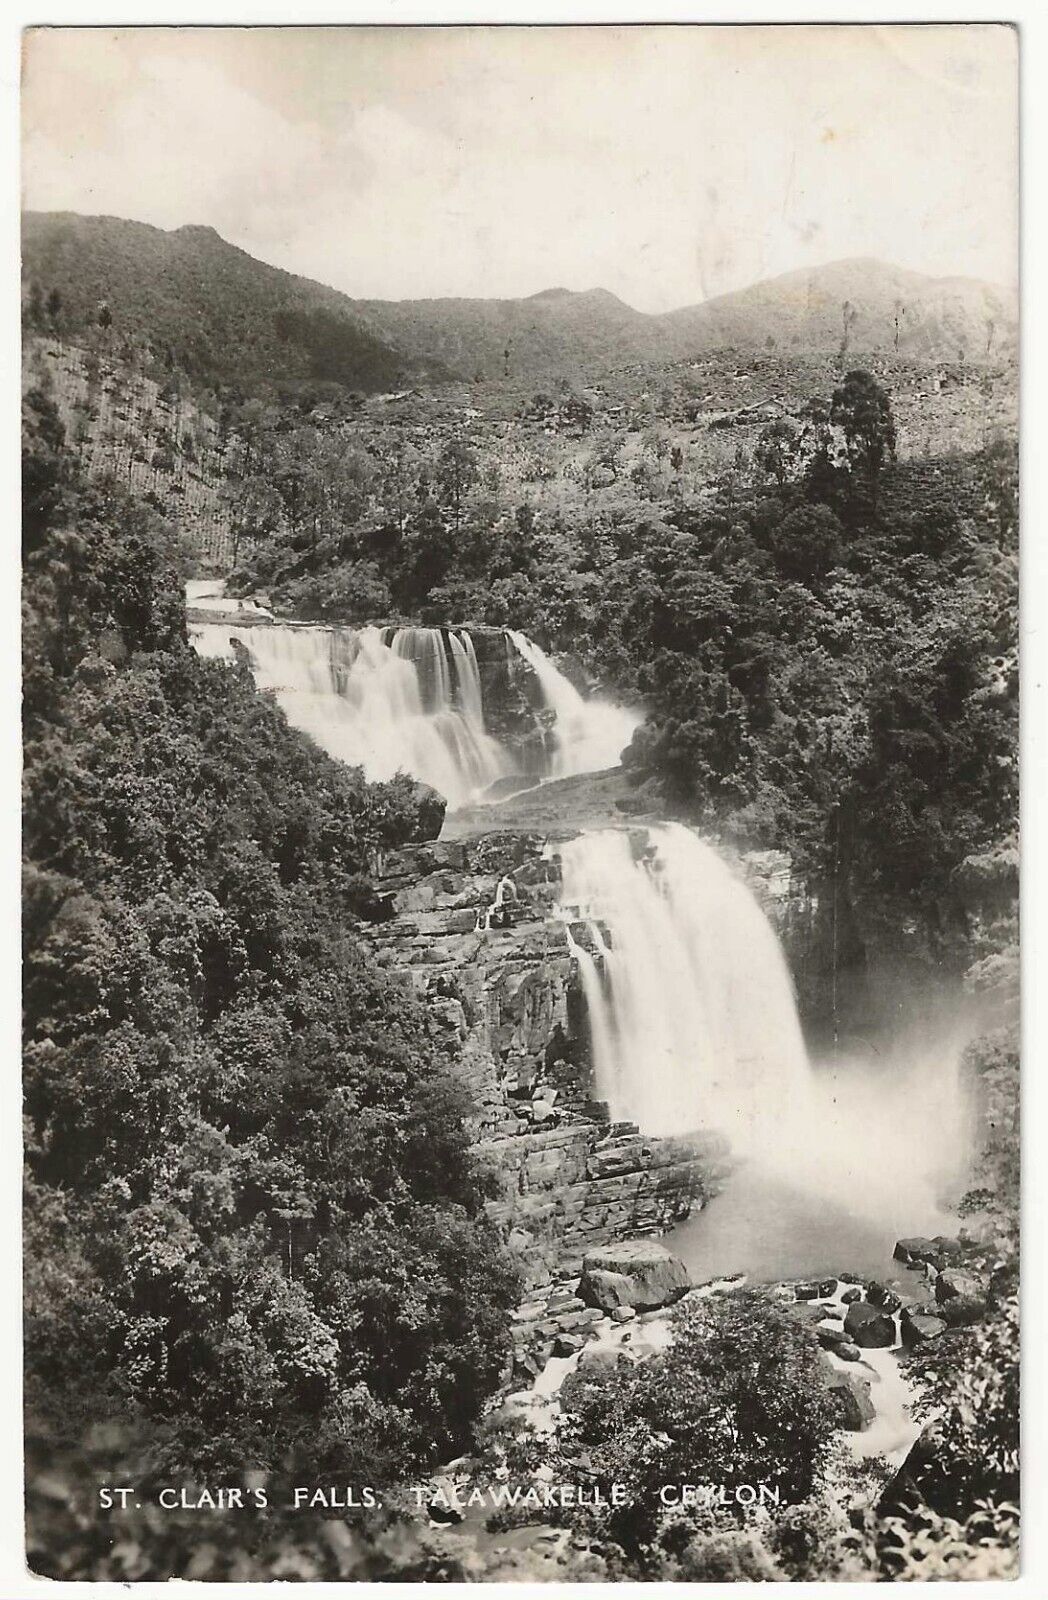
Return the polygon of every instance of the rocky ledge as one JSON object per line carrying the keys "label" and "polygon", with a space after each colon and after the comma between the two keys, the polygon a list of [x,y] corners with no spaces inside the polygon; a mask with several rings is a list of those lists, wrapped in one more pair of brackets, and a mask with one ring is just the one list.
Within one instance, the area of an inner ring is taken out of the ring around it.
{"label": "rocky ledge", "polygon": [[[431,1015],[456,1045],[475,1109],[474,1128],[478,1153],[494,1174],[496,1195],[489,1205],[520,1261],[529,1290],[580,1274],[586,1251],[632,1236],[658,1233],[686,1217],[718,1190],[725,1166],[725,1145],[717,1136],[658,1139],[641,1136],[634,1125],[611,1122],[607,1106],[595,1098],[587,1013],[577,965],[568,943],[568,926],[556,910],[559,876],[556,862],[544,857],[544,834],[496,834],[410,846],[377,860],[374,920],[366,930],[380,965],[425,998]],[[575,939],[585,939],[587,930],[575,924]]]}

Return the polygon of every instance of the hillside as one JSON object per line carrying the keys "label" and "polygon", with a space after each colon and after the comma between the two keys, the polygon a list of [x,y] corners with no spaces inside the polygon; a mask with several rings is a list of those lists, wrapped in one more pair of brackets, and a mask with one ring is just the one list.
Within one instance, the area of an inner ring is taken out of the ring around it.
{"label": "hillside", "polygon": [[169,232],[112,217],[28,213],[23,220],[23,274],[27,295],[35,284],[45,299],[56,289],[62,301],[55,327],[73,339],[98,322],[99,304],[106,303],[113,318],[108,336],[113,345],[147,346],[163,364],[215,381],[326,379],[366,391],[389,388],[405,380],[440,381],[448,376],[440,364],[403,354],[366,328],[345,297],[333,290],[266,265],[223,240],[212,228],[188,226]]}
{"label": "hillside", "polygon": [[779,349],[864,352],[891,351],[926,359],[981,360],[1012,352],[1016,341],[1017,311],[1015,295],[997,286],[966,278],[934,278],[862,257],[786,274],[672,314],[663,320],[674,325],[680,337],[693,337],[709,347],[758,347],[772,340]]}
{"label": "hillside", "polygon": [[556,287],[522,299],[359,300],[259,262],[206,227],[187,226],[169,232],[116,218],[30,213],[23,219],[24,290],[44,306],[53,290],[60,298],[55,328],[75,338],[96,322],[101,301],[111,309],[110,339],[146,345],[162,359],[215,381],[329,381],[364,392],[451,380],[575,377],[628,364],[685,360],[722,348],[777,350],[798,354],[895,353],[930,360],[983,360],[1011,352],[1017,335],[1014,295],[971,279],[933,279],[870,260],[846,261],[781,277],[662,316],[641,313],[601,288],[578,292]]}

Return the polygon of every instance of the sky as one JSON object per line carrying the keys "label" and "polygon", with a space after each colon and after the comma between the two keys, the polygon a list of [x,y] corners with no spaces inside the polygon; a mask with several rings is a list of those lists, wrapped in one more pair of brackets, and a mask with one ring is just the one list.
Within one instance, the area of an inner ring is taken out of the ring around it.
{"label": "sky", "polygon": [[645,312],[691,304],[779,273],[853,256],[871,256],[929,274],[1016,282],[1017,45],[1006,26],[829,27],[184,28],[35,29],[24,36],[23,195],[27,208],[117,215],[166,228],[205,223],[254,256],[360,297],[519,296],[550,287],[606,288]]}

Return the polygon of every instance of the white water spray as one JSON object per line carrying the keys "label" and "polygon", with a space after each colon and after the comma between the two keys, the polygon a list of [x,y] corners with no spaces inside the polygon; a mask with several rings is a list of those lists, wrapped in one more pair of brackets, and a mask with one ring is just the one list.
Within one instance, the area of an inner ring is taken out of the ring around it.
{"label": "white water spray", "polygon": [[636,712],[595,696],[585,698],[534,642],[518,631],[509,629],[507,633],[519,654],[535,672],[547,708],[554,714],[553,747],[549,754],[550,777],[566,777],[618,767],[623,752],[643,718]]}
{"label": "white water spray", "polygon": [[715,1128],[728,1136],[735,1153],[769,1176],[848,1208],[898,1220],[906,1232],[940,1215],[935,1199],[940,1183],[960,1166],[968,1132],[955,1045],[910,1061],[906,1072],[870,1072],[869,1063],[837,1062],[831,1070],[813,1071],[803,1042],[791,979],[777,936],[751,891],[710,846],[678,823],[641,830],[609,829],[582,835],[560,847],[563,914],[588,923],[587,936],[571,935],[590,1018],[597,1095],[608,1102],[612,1119],[635,1122],[645,1134],[668,1135]]}
{"label": "white water spray", "polygon": [[259,688],[273,690],[292,725],[308,733],[329,754],[349,764],[362,766],[369,780],[382,781],[404,771],[444,794],[452,808],[463,804],[512,769],[508,754],[485,730],[476,655],[459,634],[451,635],[450,662],[439,629],[384,630],[278,626],[248,627],[205,622],[191,627],[192,642],[201,655],[233,659],[235,639],[247,652]]}
{"label": "white water spray", "polygon": [[[496,780],[520,773],[512,752],[489,735],[486,728],[481,675],[474,643],[467,629],[368,627],[357,629],[279,624],[240,626],[234,613],[230,621],[191,623],[190,639],[201,655],[233,660],[236,642],[246,651],[259,687],[274,691],[290,722],[340,761],[362,766],[368,779],[379,782],[404,771],[445,795],[450,811],[479,799]],[[550,660],[521,633],[508,633],[513,648],[535,672],[544,706],[553,713],[544,777],[563,776],[615,766],[640,719],[638,714],[599,700],[585,700]],[[190,596],[197,609],[210,596]],[[232,606],[219,596],[216,604]]]}

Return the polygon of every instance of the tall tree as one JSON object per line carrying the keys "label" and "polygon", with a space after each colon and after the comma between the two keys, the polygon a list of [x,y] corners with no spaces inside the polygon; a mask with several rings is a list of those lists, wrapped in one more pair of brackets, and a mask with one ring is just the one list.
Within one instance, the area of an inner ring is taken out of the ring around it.
{"label": "tall tree", "polygon": [[842,427],[852,471],[860,476],[875,500],[878,480],[885,464],[896,457],[897,434],[888,393],[868,371],[854,370],[847,374],[842,385],[833,392],[830,415],[831,424]]}

